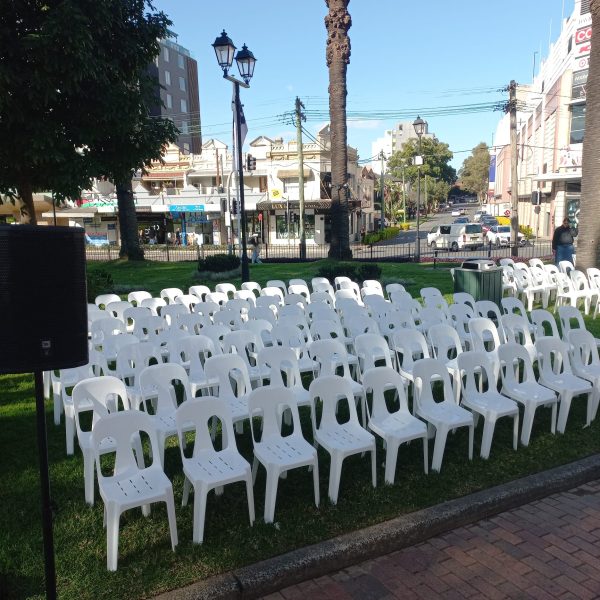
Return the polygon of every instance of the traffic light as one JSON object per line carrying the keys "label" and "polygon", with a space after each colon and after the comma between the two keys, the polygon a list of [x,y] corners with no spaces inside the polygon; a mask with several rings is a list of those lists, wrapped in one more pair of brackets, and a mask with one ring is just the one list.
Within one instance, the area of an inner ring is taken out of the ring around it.
{"label": "traffic light", "polygon": [[541,191],[539,190],[533,190],[531,194],[531,204],[534,205],[540,205],[541,203]]}
{"label": "traffic light", "polygon": [[249,154],[247,154],[246,161],[246,168],[249,172],[250,171],[256,170],[256,158]]}
{"label": "traffic light", "polygon": [[290,222],[293,224],[297,223],[297,221],[298,215],[295,213],[291,213],[290,216]]}
{"label": "traffic light", "polygon": [[236,215],[238,214],[238,202],[236,198],[232,199],[231,208],[231,214]]}

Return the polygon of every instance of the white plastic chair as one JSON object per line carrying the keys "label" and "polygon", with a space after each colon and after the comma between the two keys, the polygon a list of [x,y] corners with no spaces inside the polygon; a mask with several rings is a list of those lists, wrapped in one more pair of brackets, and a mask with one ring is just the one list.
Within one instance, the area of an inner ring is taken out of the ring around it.
{"label": "white plastic chair", "polygon": [[147,298],[141,301],[141,306],[146,307],[150,309],[153,315],[160,316],[160,312],[165,305],[166,307],[166,301],[161,298]]}
{"label": "white plastic chair", "polygon": [[251,308],[248,313],[248,320],[254,320],[259,319],[266,320],[272,324],[270,325],[275,325],[277,322],[277,315],[270,307],[260,306],[256,306],[255,308]]}
{"label": "white plastic chair", "polygon": [[287,292],[287,286],[284,281],[280,280],[268,280],[265,287],[269,287],[267,288],[273,287],[278,288],[280,289],[282,293],[282,298]]}
{"label": "white plastic chair", "polygon": [[502,266],[511,266],[511,267],[515,265],[515,261],[513,259],[509,258],[503,258],[499,259],[499,264]]}
{"label": "white plastic chair", "polygon": [[144,318],[153,316],[151,311],[149,307],[136,306],[126,309],[123,313],[123,319],[126,326],[127,331],[131,333],[134,331],[137,320],[141,318]]}
{"label": "white plastic chair", "polygon": [[184,367],[187,371],[191,397],[195,397],[200,390],[202,393],[210,388],[214,383],[207,378],[204,369],[204,365],[207,359],[217,354],[216,348],[212,339],[204,335],[198,335],[181,338],[173,342],[172,348],[170,350],[170,359],[171,361]]}
{"label": "white plastic chair", "polygon": [[557,293],[555,307],[555,312],[561,306],[568,304],[576,308],[580,302],[583,302],[585,314],[588,315],[590,311],[591,299],[586,290],[577,290],[571,279],[568,275],[560,272],[556,274],[557,288]]}
{"label": "white plastic chair", "polygon": [[261,295],[260,294],[262,287],[256,282],[245,282],[241,284],[241,290],[247,290],[252,291],[255,296]]}
{"label": "white plastic chair", "polygon": [[[154,462],[149,466],[142,469],[138,465],[132,451],[132,437],[141,431],[148,436],[153,456],[158,456],[158,444],[155,430],[149,416],[138,411],[129,410],[109,415],[99,420],[92,431],[92,445],[94,450],[100,494],[104,502],[105,523],[107,530],[107,570],[117,571],[119,528],[120,514],[132,508],[145,506],[155,502],[165,501],[167,508],[172,548],[174,550],[178,542],[174,500],[172,486],[160,465]],[[106,438],[113,440],[116,448],[115,466],[112,474],[106,476],[102,473],[101,460]]]}
{"label": "white plastic chair", "polygon": [[[265,467],[267,474],[265,495],[264,522],[271,524],[274,520],[278,483],[280,476],[292,469],[307,466],[312,467],[315,503],[318,508],[320,501],[318,459],[316,450],[303,438],[298,410],[292,390],[282,387],[267,387],[257,388],[249,396],[248,403],[254,452],[254,461],[252,471],[255,479],[259,461]],[[282,413],[291,414],[293,431],[288,435],[282,435]],[[257,434],[254,421],[256,417],[261,417],[262,425],[260,439]]]}
{"label": "white plastic chair", "polygon": [[[183,468],[185,478],[183,491],[182,506],[187,504],[191,486],[194,490],[193,531],[193,542],[199,544],[203,542],[207,497],[210,490],[239,481],[245,481],[250,522],[251,526],[255,518],[251,468],[249,463],[242,457],[237,448],[231,415],[227,406],[215,397],[205,397],[201,399],[192,399],[179,406],[175,414],[176,427],[179,438]],[[208,422],[216,418],[221,422],[222,448],[216,451],[209,431]],[[191,457],[186,457],[184,452],[186,432],[191,430],[194,434],[194,449]]]}
{"label": "white plastic chair", "polygon": [[498,353],[502,383],[501,393],[524,406],[521,435],[521,442],[522,446],[528,446],[530,439],[535,413],[539,406],[552,407],[551,424],[551,433],[555,433],[558,398],[553,391],[541,385],[536,381],[532,363],[529,353],[520,345],[510,342],[500,346]]}
{"label": "white plastic chair", "polygon": [[502,269],[502,295],[504,296],[507,291],[510,296],[516,296],[518,292],[517,284],[515,279],[514,270],[511,266],[506,265],[501,267]]}
{"label": "white plastic chair", "polygon": [[502,316],[502,322],[507,341],[516,343],[522,345],[528,352],[533,363],[537,358],[537,352],[531,335],[530,324],[526,318],[516,314],[507,314]]}
{"label": "white plastic chair", "polygon": [[482,352],[467,352],[459,355],[457,360],[460,373],[461,391],[461,406],[467,408],[473,412],[477,421],[478,416],[483,416],[484,422],[480,455],[482,459],[488,459],[490,452],[496,421],[503,417],[511,417],[513,421],[513,449],[517,450],[518,440],[519,410],[516,402],[497,392],[497,376],[490,362],[487,354]]}
{"label": "white plastic chair", "polygon": [[[394,483],[399,446],[403,443],[422,438],[423,444],[423,452],[424,472],[428,474],[428,441],[426,424],[412,415],[409,410],[403,382],[401,376],[392,368],[388,366],[382,366],[369,369],[363,373],[363,384],[367,393],[372,391],[372,407],[369,412],[369,429],[384,440],[386,450],[385,473],[385,481],[388,485]],[[395,390],[395,399],[398,403],[396,410],[390,410],[387,405],[384,393],[389,390]]]}
{"label": "white plastic chair", "polygon": [[313,360],[309,355],[304,336],[298,327],[280,324],[279,323],[271,330],[271,335],[274,347],[288,347],[293,349],[298,359],[299,369],[301,373],[314,373],[315,365]]}
{"label": "white plastic chair", "polygon": [[256,303],[256,308],[261,308],[265,307],[270,309],[273,313],[273,314],[277,315],[279,310],[283,305],[283,302],[280,296],[276,293],[273,295],[262,295],[256,298],[255,305]]}
{"label": "white plastic chair", "polygon": [[121,320],[111,316],[106,315],[106,317],[95,320],[91,323],[91,339],[92,347],[96,349],[101,349],[104,339],[109,336],[127,333],[125,323]]}
{"label": "white plastic chair", "polygon": [[272,341],[271,332],[273,327],[272,323],[264,319],[251,319],[243,324],[242,329],[252,332],[262,340],[262,345],[271,347],[273,345]]}
{"label": "white plastic chair", "polygon": [[395,292],[406,292],[405,288],[402,284],[398,283],[391,283],[386,285],[385,289],[387,294],[389,298],[391,298],[391,294]]}
{"label": "white plastic chair", "polygon": [[165,442],[167,438],[177,435],[177,428],[175,422],[175,412],[178,406],[175,387],[175,383],[178,382],[183,391],[183,404],[192,397],[188,376],[184,368],[180,365],[172,363],[149,366],[142,370],[139,376],[139,381],[142,398],[141,407],[147,411],[149,407],[147,403],[150,399],[153,407],[153,414],[150,414],[157,436],[160,465],[164,465]]}
{"label": "white plastic chair", "polygon": [[170,326],[175,323],[176,320],[179,315],[190,314],[190,311],[188,307],[175,301],[175,302],[166,306],[162,308],[161,313],[161,317],[165,319],[168,325]]}
{"label": "white plastic chair", "polygon": [[[333,504],[337,504],[343,460],[349,456],[370,451],[371,458],[372,485],[376,488],[376,450],[375,437],[360,426],[353,398],[353,390],[350,380],[334,375],[319,378],[312,381],[309,389],[313,405],[311,415],[314,442],[324,448],[330,455],[331,459],[328,491],[329,499]],[[336,415],[339,401],[345,401],[348,408],[349,419],[343,423],[339,423]],[[318,418],[317,401],[321,401],[320,421]]]}
{"label": "white plastic chair", "polygon": [[175,304],[181,304],[186,307],[188,312],[193,312],[193,308],[200,300],[196,295],[192,294],[184,294],[179,296],[175,300]]}
{"label": "white plastic chair", "polygon": [[572,400],[576,396],[583,394],[587,395],[587,409],[586,426],[591,425],[591,417],[595,403],[595,399],[591,383],[573,374],[571,369],[569,355],[569,345],[561,340],[547,337],[536,339],[536,348],[538,352],[539,378],[540,384],[556,392],[559,397],[559,411],[556,430],[560,433],[564,433]]}
{"label": "white plastic chair", "polygon": [[234,299],[239,299],[244,300],[249,303],[250,306],[247,308],[256,307],[256,296],[252,290],[248,289],[237,290],[234,294]]}
{"label": "white plastic chair", "polygon": [[210,317],[201,315],[196,313],[185,314],[177,315],[175,325],[178,328],[192,335],[199,335],[204,327],[212,325],[212,321]]}
{"label": "white plastic chair", "polygon": [[233,298],[235,293],[237,289],[234,284],[228,283],[220,283],[215,286],[215,292],[225,293],[229,298]]}
{"label": "white plastic chair", "polygon": [[[436,429],[434,448],[431,470],[439,472],[441,468],[448,432],[463,426],[469,427],[469,444],[468,451],[469,461],[473,456],[473,445],[474,427],[473,414],[456,404],[450,378],[445,364],[441,360],[425,358],[416,362],[413,369],[414,383],[414,413]],[[441,381],[443,388],[443,399],[439,402],[435,400],[433,392],[433,385]]]}
{"label": "white plastic chair", "polygon": [[349,277],[345,276],[338,276],[334,278],[334,285],[337,290],[341,289],[342,282],[343,283],[352,283],[352,281]]}
{"label": "white plastic chair", "polygon": [[464,350],[470,349],[472,342],[469,327],[469,322],[476,314],[473,308],[472,308],[466,303],[460,304],[451,304],[448,309],[448,322],[457,332]]}
{"label": "white plastic chair", "polygon": [[220,305],[216,302],[208,301],[200,302],[194,305],[193,312],[200,315],[209,317],[211,321],[215,314],[219,312],[221,309]]}
{"label": "white plastic chair", "polygon": [[[590,308],[592,304],[597,307],[600,298],[600,292],[595,287],[591,287],[585,274],[579,270],[573,269],[569,275],[573,283],[575,290],[586,294],[586,301],[589,297]],[[585,314],[589,314],[589,311]]]}
{"label": "white plastic chair", "polygon": [[492,320],[484,317],[481,317],[470,320],[469,327],[472,342],[471,347],[472,350],[486,352],[489,356],[491,362],[497,375],[499,369],[498,354],[498,350],[502,343],[506,343],[500,337],[498,329]]}
{"label": "white plastic chair", "polygon": [[253,387],[261,384],[264,377],[268,374],[268,370],[257,361],[258,353],[264,347],[261,337],[248,330],[237,330],[226,334],[223,339],[223,350],[225,354],[234,353],[242,357],[246,366]]}
{"label": "white plastic chair", "polygon": [[221,324],[214,324],[209,326],[203,327],[202,334],[208,337],[213,341],[215,350],[215,354],[219,355],[223,353],[223,341],[225,336],[232,331],[228,326]]}
{"label": "white plastic chair", "polygon": [[501,341],[506,341],[502,327],[501,320],[502,312],[496,303],[488,300],[482,300],[480,301],[476,301],[475,310],[479,317],[490,319],[497,328],[499,337]]}
{"label": "white plastic chair", "polygon": [[168,325],[165,319],[157,315],[152,315],[146,317],[138,318],[134,324],[133,335],[141,342],[155,340],[159,337],[161,333],[168,329]]}
{"label": "white plastic chair", "polygon": [[[281,287],[275,286],[268,286],[261,289],[261,297],[264,296],[270,297],[272,299],[276,299],[278,307],[284,305],[284,299],[286,292],[284,288],[283,292]],[[259,306],[259,299],[257,299],[256,305]]]}
{"label": "white plastic chair", "polygon": [[558,338],[560,337],[555,318],[548,310],[542,309],[534,309],[530,314],[531,321],[534,328],[534,333],[535,337],[550,336]]}
{"label": "white plastic chair", "polygon": [[96,359],[100,366],[101,373],[106,376],[117,376],[116,366],[115,362],[118,353],[121,348],[127,345],[132,345],[140,343],[138,339],[134,334],[122,334],[120,335],[111,336],[105,339],[102,347],[102,351],[98,352]]}
{"label": "white plastic chair", "polygon": [[105,309],[108,304],[112,302],[117,302],[122,300],[118,295],[111,293],[107,294],[103,294],[96,296],[94,302],[96,306],[100,308]]}
{"label": "white plastic chair", "polygon": [[210,302],[215,303],[222,307],[222,306],[228,302],[229,298],[228,293],[215,291],[205,294],[205,302]]}
{"label": "white plastic chair", "polygon": [[128,309],[134,308],[130,302],[120,300],[118,301],[108,303],[105,308],[105,312],[109,315],[120,320],[126,324],[126,320],[124,316],[124,312]]}
{"label": "white plastic chair", "polygon": [[537,283],[534,281],[528,266],[527,269],[514,269],[515,280],[517,287],[517,291],[527,302],[527,308],[530,312],[533,308],[533,303],[538,299],[541,301],[543,308],[547,308],[550,295],[550,289],[543,283]]}
{"label": "white plastic chair", "polygon": [[191,295],[195,295],[200,301],[204,301],[206,293],[211,293],[210,287],[203,285],[195,285],[189,287],[188,293]]}
{"label": "white plastic chair", "polygon": [[181,289],[172,287],[174,288],[165,288],[160,291],[160,297],[164,299],[168,304],[173,304],[178,296],[183,295],[183,291]]}
{"label": "white plastic chair", "polygon": [[390,348],[395,354],[397,367],[400,374],[409,384],[414,382],[413,370],[416,363],[420,358],[430,358],[428,345],[424,335],[419,331],[415,329],[404,329],[393,334]]}
{"label": "white plastic chair", "polygon": [[594,400],[591,414],[587,417],[589,421],[593,421],[596,417],[600,400],[600,360],[596,340],[589,331],[582,329],[576,329],[569,332],[570,354],[572,371],[576,376],[586,380],[592,384]]}
{"label": "white plastic chair", "polygon": [[559,271],[565,275],[569,275],[570,271],[574,270],[575,269],[574,265],[571,261],[565,260],[561,261],[559,261],[558,266]]}
{"label": "white plastic chair", "polygon": [[440,360],[445,363],[449,373],[452,376],[454,389],[456,393],[456,401],[459,402],[460,388],[460,376],[457,359],[459,355],[463,352],[463,348],[459,334],[452,326],[446,323],[431,326],[428,332],[428,338],[432,353],[432,357]]}
{"label": "white plastic chair", "polygon": [[355,337],[354,345],[359,364],[359,371],[362,377],[366,371],[377,367],[377,362],[384,361],[384,366],[393,368],[394,364],[390,349],[386,340],[382,335],[374,333],[366,333]]}
{"label": "white plastic chair", "polygon": [[562,306],[558,308],[558,314],[560,322],[563,341],[568,341],[570,332],[576,329],[581,329],[586,330],[587,328],[580,310],[572,306]]}
{"label": "white plastic chair", "polygon": [[130,401],[133,408],[138,409],[143,399],[139,381],[139,375],[146,368],[152,364],[162,364],[162,356],[160,347],[150,342],[127,345],[119,348],[116,359],[116,371],[118,378],[122,380],[125,384]]}

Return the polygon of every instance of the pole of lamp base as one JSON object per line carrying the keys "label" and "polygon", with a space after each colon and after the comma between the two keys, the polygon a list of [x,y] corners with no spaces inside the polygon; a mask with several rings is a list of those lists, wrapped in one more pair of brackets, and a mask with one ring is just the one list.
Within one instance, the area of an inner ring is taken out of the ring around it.
{"label": "pole of lamp base", "polygon": [[57,596],[56,585],[55,560],[54,556],[52,515],[50,493],[49,467],[46,422],[46,415],[44,403],[43,375],[41,371],[34,371],[36,409],[37,433],[38,444],[42,507],[42,523],[44,555],[46,595],[47,600],[55,600]]}
{"label": "pole of lamp base", "polygon": [[235,100],[236,140],[236,150],[238,173],[239,195],[240,225],[240,237],[242,249],[241,258],[241,279],[242,283],[249,281],[249,263],[247,253],[247,243],[246,220],[244,189],[244,179],[242,157],[241,122],[241,109],[239,89],[239,83],[234,80]]}

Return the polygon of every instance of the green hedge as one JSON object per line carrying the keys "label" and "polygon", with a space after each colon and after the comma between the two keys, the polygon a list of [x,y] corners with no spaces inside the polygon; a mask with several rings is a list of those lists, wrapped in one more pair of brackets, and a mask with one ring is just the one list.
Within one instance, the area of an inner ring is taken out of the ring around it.
{"label": "green hedge", "polygon": [[240,259],[237,255],[231,254],[214,254],[198,261],[198,271],[205,271],[217,273],[221,272],[232,271],[240,266]]}
{"label": "green hedge", "polygon": [[355,263],[331,261],[321,266],[317,272],[317,276],[326,277],[333,286],[336,277],[343,276],[349,277],[353,281],[360,283],[367,279],[375,279],[379,280],[381,277],[381,269],[379,265],[374,263]]}
{"label": "green hedge", "polygon": [[401,230],[401,227],[388,227],[382,231],[370,233],[364,236],[363,244],[371,244],[376,243],[380,241],[387,240],[396,237]]}

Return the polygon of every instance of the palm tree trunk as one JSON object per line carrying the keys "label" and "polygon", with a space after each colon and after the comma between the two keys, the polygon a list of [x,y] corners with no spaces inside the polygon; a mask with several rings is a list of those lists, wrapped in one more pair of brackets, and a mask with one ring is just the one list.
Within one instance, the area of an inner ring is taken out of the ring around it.
{"label": "palm tree trunk", "polygon": [[331,208],[332,226],[329,256],[333,258],[342,259],[352,258],[349,241],[348,200],[349,195],[347,165],[346,82],[346,73],[351,51],[348,31],[351,25],[351,18],[347,9],[350,0],[325,0],[329,10],[324,22],[328,33],[326,53],[326,59],[329,72],[329,98],[330,112],[332,199]]}
{"label": "palm tree trunk", "polygon": [[35,211],[33,199],[32,187],[29,181],[24,181],[19,184],[18,189],[19,198],[23,204],[21,208],[21,216],[20,221],[22,224],[37,225],[37,217]]}
{"label": "palm tree trunk", "polygon": [[600,0],[591,0],[592,32],[592,40],[587,88],[585,126],[585,135],[583,144],[582,183],[579,220],[579,232],[577,244],[577,269],[585,269],[591,267],[597,267],[600,261],[600,220],[598,216],[598,190],[600,190]]}
{"label": "palm tree trunk", "polygon": [[116,191],[118,204],[121,245],[119,256],[134,261],[144,260],[144,254],[139,242],[137,218],[133,196],[131,178],[127,178],[122,181],[116,181]]}

